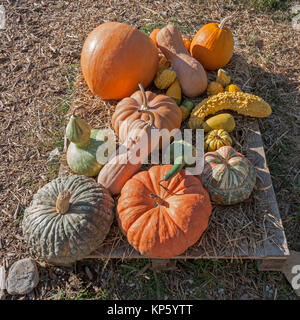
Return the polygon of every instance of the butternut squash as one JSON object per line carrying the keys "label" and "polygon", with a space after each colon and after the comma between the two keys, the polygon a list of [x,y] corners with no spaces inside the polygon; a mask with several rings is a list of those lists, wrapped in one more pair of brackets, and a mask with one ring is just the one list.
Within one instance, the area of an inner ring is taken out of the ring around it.
{"label": "butternut squash", "polygon": [[156,37],[157,45],[158,47],[170,62],[172,67],[176,73],[178,79],[180,83],[181,88],[184,95],[188,97],[195,97],[199,95],[205,91],[207,87],[207,76],[205,71],[202,65],[195,59],[190,55],[185,46],[181,35],[178,29],[172,24],[168,24],[168,25],[159,31]]}

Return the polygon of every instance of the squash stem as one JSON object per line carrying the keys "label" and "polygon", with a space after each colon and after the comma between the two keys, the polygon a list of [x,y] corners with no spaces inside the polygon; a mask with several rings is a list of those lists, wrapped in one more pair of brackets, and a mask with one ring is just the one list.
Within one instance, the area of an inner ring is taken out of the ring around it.
{"label": "squash stem", "polygon": [[141,105],[141,110],[147,110],[148,108],[148,104],[146,94],[144,88],[140,82],[138,85],[141,92],[142,92],[143,102],[142,107]]}
{"label": "squash stem", "polygon": [[60,192],[57,198],[56,205],[56,212],[60,214],[64,214],[68,211],[70,204],[71,192],[68,190],[64,190]]}
{"label": "squash stem", "polygon": [[218,26],[220,29],[223,29],[226,22],[232,18],[232,16],[227,16],[229,17],[226,17],[222,20],[221,21]]}

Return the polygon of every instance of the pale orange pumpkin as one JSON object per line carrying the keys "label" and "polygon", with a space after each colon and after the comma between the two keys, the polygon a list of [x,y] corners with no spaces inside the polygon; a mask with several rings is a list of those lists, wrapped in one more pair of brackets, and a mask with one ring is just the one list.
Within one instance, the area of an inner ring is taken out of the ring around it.
{"label": "pale orange pumpkin", "polygon": [[[181,124],[182,118],[181,110],[173,99],[165,95],[161,94],[158,95],[150,91],[144,92],[142,85],[139,91],[137,91],[129,97],[121,100],[117,105],[114,113],[112,116],[112,125],[121,142],[125,141],[128,135],[129,129],[132,122],[138,119],[149,122],[150,118],[149,114],[139,112],[139,110],[147,110],[152,112],[154,116],[154,125],[158,130],[165,129],[171,131],[174,129],[179,129]],[[163,147],[167,144],[166,140],[159,147]]]}
{"label": "pale orange pumpkin", "polygon": [[[97,180],[99,184],[103,186],[111,192],[111,194],[115,195],[120,193],[124,185],[140,168],[147,157],[157,146],[159,141],[153,140],[151,142],[151,130],[155,128],[153,125],[154,123],[154,117],[151,111],[141,111],[150,114],[151,119],[149,123],[142,120],[136,120],[130,125],[128,136],[124,143],[117,151],[116,155],[112,156],[99,173]],[[144,144],[147,140],[148,144],[148,150]],[[136,158],[137,152],[139,152],[139,159]]]}
{"label": "pale orange pumpkin", "polygon": [[170,258],[182,254],[184,251],[197,242],[207,227],[212,208],[208,192],[203,187],[200,179],[195,176],[186,174],[185,170],[182,170],[176,175],[167,181],[160,182],[172,167],[172,165],[153,166],[147,171],[139,172],[126,182],[121,192],[117,207],[117,217],[119,225],[122,231],[127,237],[130,244],[143,255],[153,258]]}
{"label": "pale orange pumpkin", "polygon": [[83,45],[81,56],[81,67],[84,78],[90,90],[103,99],[119,99],[130,96],[137,89],[140,82],[145,88],[151,83],[157,71],[158,65],[158,50],[151,39],[145,34],[134,27],[129,25],[117,22],[108,22],[100,25],[89,34]]}
{"label": "pale orange pumpkin", "polygon": [[190,51],[191,55],[201,63],[206,70],[216,70],[225,66],[230,60],[232,56],[234,48],[234,41],[233,36],[229,28],[225,27],[225,23],[232,17],[226,17],[219,23],[210,23],[203,26],[196,34],[193,39],[190,47]]}

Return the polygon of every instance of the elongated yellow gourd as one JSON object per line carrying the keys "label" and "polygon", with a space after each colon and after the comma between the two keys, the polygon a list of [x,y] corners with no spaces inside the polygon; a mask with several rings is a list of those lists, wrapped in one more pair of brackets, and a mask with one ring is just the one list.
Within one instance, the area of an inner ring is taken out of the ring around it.
{"label": "elongated yellow gourd", "polygon": [[223,92],[218,94],[211,97],[205,99],[196,106],[193,110],[190,117],[189,122],[189,127],[193,129],[201,127],[206,116],[210,115],[222,110],[231,110],[243,115],[247,116],[256,117],[260,118],[269,116],[272,111],[270,105],[261,98],[255,95],[247,93],[239,92]]}
{"label": "elongated yellow gourd", "polygon": [[226,132],[231,132],[234,130],[235,126],[235,122],[234,118],[231,114],[227,113],[223,113],[212,117],[208,119],[204,122],[203,123],[201,127],[203,128],[205,132],[208,132],[212,130],[218,129],[222,129],[228,131]]}

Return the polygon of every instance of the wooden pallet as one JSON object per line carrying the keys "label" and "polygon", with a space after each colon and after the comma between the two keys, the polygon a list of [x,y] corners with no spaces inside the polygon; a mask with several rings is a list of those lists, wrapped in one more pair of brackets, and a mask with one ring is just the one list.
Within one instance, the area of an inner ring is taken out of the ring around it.
{"label": "wooden pallet", "polygon": [[[246,139],[248,148],[246,156],[252,162],[256,169],[256,172],[259,177],[259,190],[256,191],[256,195],[263,201],[264,205],[261,212],[266,216],[265,227],[265,233],[258,245],[254,248],[249,248],[247,240],[245,238],[245,245],[239,246],[239,249],[227,253],[209,252],[200,247],[194,246],[181,255],[168,260],[162,259],[152,259],[152,267],[155,269],[173,269],[177,259],[250,259],[257,260],[259,270],[264,271],[270,270],[275,271],[281,270],[289,254],[287,243],[275,195],[269,170],[267,164],[261,135],[258,122],[251,120],[247,125],[249,129]],[[88,255],[86,258],[106,259],[109,258],[126,259],[130,258],[133,259],[146,258],[137,252],[128,242],[123,241],[112,249],[109,244],[103,245],[97,250]],[[60,171],[60,175],[65,175],[67,171],[64,165],[61,165]]]}

